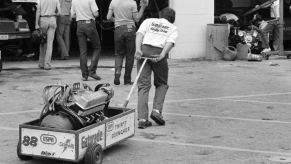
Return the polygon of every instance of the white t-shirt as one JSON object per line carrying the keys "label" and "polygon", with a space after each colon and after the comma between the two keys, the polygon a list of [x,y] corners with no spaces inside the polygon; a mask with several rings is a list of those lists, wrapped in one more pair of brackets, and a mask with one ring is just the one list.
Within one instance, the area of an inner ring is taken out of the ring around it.
{"label": "white t-shirt", "polygon": [[51,16],[56,15],[60,13],[61,13],[61,11],[57,11],[57,7],[61,7],[60,6],[59,0],[38,0],[36,1],[37,3],[37,7],[41,10],[38,10],[41,17],[42,16]]}
{"label": "white t-shirt", "polygon": [[137,7],[137,5],[135,1],[133,0],[112,0],[110,4],[109,9],[110,10],[114,13],[115,21],[115,27],[117,27],[123,25],[130,25],[135,26],[135,22],[133,18],[133,13],[137,13],[138,12]]}
{"label": "white t-shirt", "polygon": [[161,19],[155,18],[150,18],[148,19],[147,19],[142,23],[137,32],[138,33],[140,33],[144,35],[144,38],[142,44],[145,44],[150,45],[156,47],[163,48],[167,42],[175,43],[178,36],[178,31],[176,26],[171,23],[167,20],[162,18]]}
{"label": "white t-shirt", "polygon": [[83,20],[91,20],[91,19],[95,20],[93,13],[99,10],[97,5],[95,1],[96,0],[72,0],[71,13],[72,16],[75,16],[76,14],[76,21]]}

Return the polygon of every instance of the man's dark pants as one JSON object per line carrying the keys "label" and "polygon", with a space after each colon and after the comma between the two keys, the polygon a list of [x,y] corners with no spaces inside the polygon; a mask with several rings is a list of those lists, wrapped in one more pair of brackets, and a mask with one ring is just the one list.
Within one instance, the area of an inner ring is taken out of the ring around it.
{"label": "man's dark pants", "polygon": [[58,16],[57,21],[56,38],[59,48],[61,54],[61,58],[69,57],[70,43],[70,31],[71,19],[69,15],[60,15],[62,16]]}
{"label": "man's dark pants", "polygon": [[[169,87],[168,84],[168,73],[169,71],[167,59],[166,57],[160,61],[156,63],[152,62],[148,60],[144,67],[138,80],[137,87],[138,85],[138,119],[143,119],[147,120],[148,118],[149,110],[148,105],[149,93],[151,86],[151,77],[152,71],[154,74],[154,79],[155,93],[153,103],[153,109],[159,110],[161,114],[163,110],[163,106],[166,94]],[[144,56],[148,56],[160,54],[162,50],[161,48],[158,48],[146,45],[142,45],[142,51]],[[139,71],[142,64],[143,60],[141,60],[137,62],[137,70]]]}
{"label": "man's dark pants", "polygon": [[123,62],[124,56],[126,59],[125,65],[124,82],[125,84],[131,82],[131,74],[134,63],[135,43],[135,32],[136,34],[135,26],[131,26],[123,25],[124,26],[119,26],[115,28],[114,34],[115,46],[115,52],[116,50],[115,57],[115,79],[119,79],[121,75],[121,73]]}
{"label": "man's dark pants", "polygon": [[[91,23],[87,23],[82,21],[77,21],[77,34],[80,52],[80,64],[82,75],[82,77],[87,78],[89,75],[96,74],[97,65],[98,65],[99,58],[101,51],[101,45],[98,32],[97,31],[95,21],[91,21]],[[89,69],[87,65],[87,39],[89,39],[92,45],[93,52],[92,53],[91,63],[89,67]]]}

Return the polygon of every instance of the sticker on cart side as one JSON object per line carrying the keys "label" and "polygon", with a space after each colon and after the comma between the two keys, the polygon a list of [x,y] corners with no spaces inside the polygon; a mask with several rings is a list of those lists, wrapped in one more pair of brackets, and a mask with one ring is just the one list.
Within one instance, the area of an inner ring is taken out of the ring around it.
{"label": "sticker on cart side", "polygon": [[9,35],[0,35],[0,40],[8,40],[9,39]]}
{"label": "sticker on cart side", "polygon": [[75,160],[75,136],[74,134],[58,132],[41,130],[33,129],[22,128],[21,131],[21,153],[24,154],[29,155],[42,156],[59,159],[64,159]]}
{"label": "sticker on cart side", "polygon": [[106,123],[106,146],[109,146],[113,144],[129,137],[134,134],[134,113],[130,113],[132,114],[129,114],[119,118]]}
{"label": "sticker on cart side", "polygon": [[85,131],[79,134],[79,157],[85,156],[84,155],[89,145],[91,145],[97,143],[101,145],[103,149],[105,146],[105,124],[103,124],[98,126],[97,126],[91,129]]}

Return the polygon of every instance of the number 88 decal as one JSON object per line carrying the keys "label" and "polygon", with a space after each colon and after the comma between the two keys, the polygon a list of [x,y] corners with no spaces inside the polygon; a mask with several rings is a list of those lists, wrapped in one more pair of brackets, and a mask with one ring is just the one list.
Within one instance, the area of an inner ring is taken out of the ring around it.
{"label": "number 88 decal", "polygon": [[37,146],[38,139],[36,138],[38,137],[32,136],[33,137],[25,136],[23,138],[22,144],[25,146],[33,146],[33,147]]}

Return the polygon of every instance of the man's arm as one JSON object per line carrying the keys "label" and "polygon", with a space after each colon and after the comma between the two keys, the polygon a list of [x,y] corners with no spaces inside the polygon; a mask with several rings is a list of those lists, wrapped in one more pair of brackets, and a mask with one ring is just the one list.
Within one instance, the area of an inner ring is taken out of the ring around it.
{"label": "man's arm", "polygon": [[136,43],[136,47],[135,58],[138,60],[140,60],[142,55],[142,51],[141,48],[144,36],[142,33],[137,32],[136,35],[136,41],[135,45]]}
{"label": "man's arm", "polygon": [[95,18],[99,17],[99,13],[98,10],[99,10],[97,5],[95,1],[96,0],[90,0],[90,5],[91,3],[90,7],[91,5],[91,10],[93,14],[93,15]]}
{"label": "man's arm", "polygon": [[37,5],[36,15],[35,24],[35,29],[39,29],[39,25],[40,13],[40,2],[38,2]]}
{"label": "man's arm", "polygon": [[71,6],[71,11],[70,9],[71,17],[72,18],[76,18],[76,13],[75,8],[74,1],[72,1]]}
{"label": "man's arm", "polygon": [[95,18],[99,17],[99,13],[98,10],[94,12],[93,11],[93,15]]}
{"label": "man's arm", "polygon": [[55,14],[60,15],[61,15],[62,10],[61,12],[61,6],[59,0],[57,2],[57,13]]}
{"label": "man's arm", "polygon": [[160,61],[166,57],[166,56],[171,50],[174,46],[177,38],[178,36],[178,32],[177,27],[170,35],[166,41],[165,45],[162,51],[157,58],[156,58],[152,61],[156,62]]}
{"label": "man's arm", "polygon": [[138,12],[134,12],[133,14],[133,18],[135,22],[139,22],[142,17],[145,10],[146,6],[141,6],[140,10]]}
{"label": "man's arm", "polygon": [[137,13],[137,7],[135,3],[135,8],[133,10],[133,18],[135,22],[139,22],[143,15],[146,7],[148,6],[149,0],[140,0],[140,6],[141,6],[139,11]]}
{"label": "man's arm", "polygon": [[157,60],[157,62],[161,60],[166,57],[166,56],[171,50],[174,46],[174,43],[170,42],[167,42],[164,47],[161,53],[160,54],[160,55]]}
{"label": "man's arm", "polygon": [[115,20],[113,16],[113,10],[109,8],[108,13],[106,18],[108,18],[106,19],[114,22]]}

